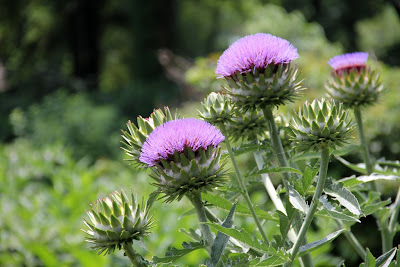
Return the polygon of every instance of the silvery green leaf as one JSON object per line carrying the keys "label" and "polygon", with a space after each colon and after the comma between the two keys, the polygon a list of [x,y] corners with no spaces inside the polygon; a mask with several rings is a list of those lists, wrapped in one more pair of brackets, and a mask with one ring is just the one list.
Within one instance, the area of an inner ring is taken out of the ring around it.
{"label": "silvery green leaf", "polygon": [[329,185],[328,183],[324,189],[324,192],[329,195],[336,198],[340,203],[342,205],[346,208],[352,213],[357,216],[360,216],[362,213],[360,206],[356,197],[347,189],[341,185],[337,183],[330,183]]}
{"label": "silvery green leaf", "polygon": [[368,248],[367,247],[366,252],[367,252],[364,259],[364,263],[361,264],[360,267],[376,267],[376,262],[375,258],[372,254]]}
{"label": "silvery green leaf", "polygon": [[292,205],[297,209],[304,213],[306,213],[309,211],[309,207],[301,195],[290,185],[288,185],[289,195],[289,200]]}
{"label": "silvery green leaf", "polygon": [[[220,232],[218,232],[215,239],[211,249],[211,263],[215,266],[217,265],[228,241],[229,240],[229,236],[224,234]],[[233,226],[234,214],[236,207],[236,202],[233,206],[224,222],[223,221],[222,226],[226,228],[230,228]]]}
{"label": "silvery green leaf", "polygon": [[390,264],[392,260],[396,254],[397,249],[395,248],[393,248],[387,252],[376,259],[376,267],[388,267]]}
{"label": "silvery green leaf", "polygon": [[[216,195],[208,194],[202,194],[202,199],[207,202],[218,208],[228,211],[232,209],[233,205],[230,201],[226,199]],[[260,219],[264,219],[269,220],[278,221],[278,220],[277,216],[275,216],[266,211],[263,210],[258,207],[254,207],[257,215]],[[238,203],[236,207],[236,209],[235,213],[238,215],[242,215],[246,216],[251,217],[252,215],[248,207],[240,204]]]}
{"label": "silvery green leaf", "polygon": [[325,197],[327,196],[321,196],[319,199],[319,200],[322,204],[325,211],[333,218],[346,221],[350,221],[354,222],[355,221],[360,223],[360,219],[359,221],[358,219],[345,214],[338,211],[329,203],[327,198]]}
{"label": "silvery green leaf", "polygon": [[267,252],[265,244],[260,243],[258,240],[254,240],[251,236],[247,231],[243,229],[239,230],[230,228],[225,228],[222,226],[218,224],[207,222],[209,223],[204,223],[215,229],[231,237],[236,239],[238,241],[243,243],[247,245],[251,248],[259,252],[263,253],[267,253]]}
{"label": "silvery green leaf", "polygon": [[205,248],[204,244],[196,242],[189,242],[191,243],[184,242],[183,245],[184,249],[178,249],[173,247],[168,250],[165,254],[165,257],[161,258],[160,258],[156,256],[153,257],[153,261],[155,264],[162,263],[166,263],[171,262],[193,251],[198,249]]}
{"label": "silvery green leaf", "polygon": [[299,256],[305,255],[307,253],[319,248],[320,247],[332,241],[342,233],[346,230],[344,229],[342,229],[330,234],[323,238],[317,241],[301,246],[299,250]]}
{"label": "silvery green leaf", "polygon": [[350,187],[365,183],[366,183],[379,180],[393,181],[400,180],[399,176],[390,175],[386,175],[375,173],[370,174],[372,175],[368,175],[356,177],[354,174],[353,176],[344,178],[338,181],[339,182],[344,183],[342,184],[346,187]]}

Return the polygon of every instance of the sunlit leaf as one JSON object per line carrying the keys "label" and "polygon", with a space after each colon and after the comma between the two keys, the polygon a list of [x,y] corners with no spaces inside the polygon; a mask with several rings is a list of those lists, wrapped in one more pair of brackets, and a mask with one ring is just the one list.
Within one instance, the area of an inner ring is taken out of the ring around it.
{"label": "sunlit leaf", "polygon": [[328,243],[332,242],[332,241],[345,231],[345,229],[342,229],[330,234],[327,236],[319,240],[305,245],[300,247],[299,252],[299,256],[305,255],[305,254],[321,247]]}
{"label": "sunlit leaf", "polygon": [[326,185],[324,189],[325,193],[331,196],[336,198],[336,200],[338,200],[340,204],[347,208],[350,212],[357,216],[361,216],[362,212],[357,199],[351,192],[340,184],[336,183],[331,183]]}

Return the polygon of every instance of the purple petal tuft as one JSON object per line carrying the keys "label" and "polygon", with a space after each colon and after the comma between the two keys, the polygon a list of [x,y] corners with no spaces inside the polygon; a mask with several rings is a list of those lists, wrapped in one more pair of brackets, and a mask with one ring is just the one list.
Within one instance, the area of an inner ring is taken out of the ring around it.
{"label": "purple petal tuft", "polygon": [[253,35],[249,35],[237,40],[226,50],[224,52],[219,59],[215,72],[219,78],[232,76],[237,70],[241,73],[250,72],[252,67],[253,66],[259,69],[265,69],[269,64],[273,64],[277,65],[282,63],[286,64],[299,57],[297,50],[289,41],[269,34],[262,33],[258,33]]}
{"label": "purple petal tuft", "polygon": [[142,148],[139,160],[150,167],[156,165],[162,159],[167,159],[174,154],[174,151],[183,152],[184,148],[188,147],[195,151],[201,148],[205,149],[212,144],[216,148],[225,138],[216,127],[206,122],[195,119],[189,118],[187,119],[180,119],[164,123],[153,130],[146,140]]}
{"label": "purple petal tuft", "polygon": [[349,53],[336,56],[332,58],[328,61],[328,63],[335,71],[344,70],[342,69],[357,68],[364,67],[366,66],[366,62],[368,58],[368,53],[366,52],[352,52],[354,53]]}

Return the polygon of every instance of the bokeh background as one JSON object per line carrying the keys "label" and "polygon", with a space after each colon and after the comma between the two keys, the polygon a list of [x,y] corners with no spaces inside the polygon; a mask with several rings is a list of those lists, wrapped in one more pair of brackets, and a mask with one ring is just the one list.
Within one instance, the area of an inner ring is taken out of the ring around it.
{"label": "bokeh background", "polygon": [[[149,183],[148,173],[136,171],[127,163],[120,147],[120,129],[125,129],[126,120],[134,120],[139,115],[146,117],[156,108],[167,106],[185,116],[196,116],[199,103],[209,92],[221,90],[221,82],[215,78],[214,71],[218,57],[233,41],[245,35],[260,32],[270,33],[289,40],[299,49],[300,58],[296,60],[307,90],[302,101],[324,96],[324,82],[331,72],[326,60],[343,52],[366,51],[370,53],[369,64],[380,72],[382,80],[387,90],[379,102],[365,113],[366,128],[372,154],[375,158],[400,159],[400,1],[396,0],[219,0],[157,0],[149,1],[127,0],[0,0],[0,266],[129,266],[121,251],[112,256],[97,256],[84,242],[82,217],[91,202],[121,188],[145,195],[154,189]],[[179,246],[187,237],[178,229],[196,227],[196,217],[185,213],[190,209],[185,201],[170,204],[158,203],[154,207],[156,223],[153,234],[144,242],[149,252],[139,249],[148,258],[152,255],[162,256],[169,245]],[[336,265],[343,256],[351,266],[359,261],[343,239],[339,239],[317,255],[320,266]],[[361,241],[379,256],[379,235],[370,229],[360,228],[358,232]],[[191,254],[177,264],[181,266],[196,266],[206,255],[199,251]],[[382,189],[386,197],[394,196],[395,187],[383,184]],[[345,175],[345,168],[333,162],[333,173],[338,176]],[[254,192],[253,199],[266,202],[264,195]],[[354,162],[361,161],[357,154],[348,156]],[[376,226],[366,219],[364,223],[372,229]],[[315,235],[324,235],[315,224]],[[298,103],[286,107],[289,114]],[[276,228],[272,227],[268,230],[271,235]]]}

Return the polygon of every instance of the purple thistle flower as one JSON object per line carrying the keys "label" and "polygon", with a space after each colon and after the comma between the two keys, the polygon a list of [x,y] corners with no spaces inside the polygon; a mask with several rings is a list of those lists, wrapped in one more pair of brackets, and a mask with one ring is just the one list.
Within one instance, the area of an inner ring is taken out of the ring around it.
{"label": "purple thistle flower", "polygon": [[328,61],[328,64],[333,68],[335,72],[339,74],[340,72],[352,69],[355,69],[360,70],[366,67],[366,62],[368,58],[368,53],[366,52],[352,52],[354,53],[349,53],[336,56],[332,58]]}
{"label": "purple thistle flower", "polygon": [[232,76],[236,72],[244,73],[252,71],[252,67],[259,69],[265,69],[268,65],[272,64],[276,65],[281,64],[287,64],[299,57],[297,50],[289,41],[269,34],[262,33],[258,33],[253,35],[249,35],[242,38],[233,43],[220,57],[215,72],[219,78]]}
{"label": "purple thistle flower", "polygon": [[217,128],[206,122],[191,118],[186,119],[180,119],[167,122],[155,128],[148,137],[142,148],[139,160],[150,167],[154,166],[163,159],[168,160],[173,156],[175,151],[182,153],[186,147],[191,148],[194,152],[201,148],[205,150],[208,147],[212,145],[215,149],[225,138]]}

